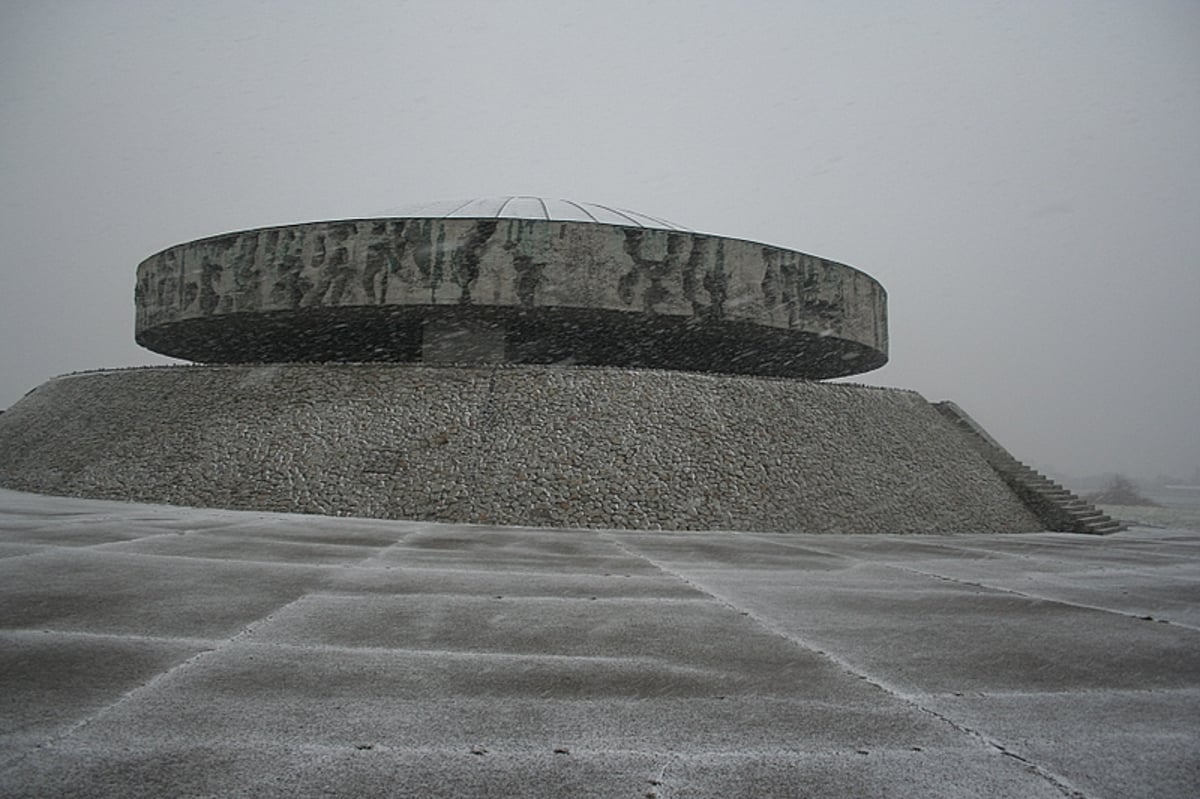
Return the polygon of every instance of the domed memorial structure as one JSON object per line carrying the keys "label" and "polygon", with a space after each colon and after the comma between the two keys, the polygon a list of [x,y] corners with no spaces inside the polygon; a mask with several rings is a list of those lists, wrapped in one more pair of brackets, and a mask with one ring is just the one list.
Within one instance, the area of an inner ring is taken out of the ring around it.
{"label": "domed memorial structure", "polygon": [[313,223],[231,233],[172,247],[146,260],[137,270],[137,342],[162,354],[209,363],[304,361],[375,361],[597,365],[825,379],[864,372],[886,363],[886,296],[876,280],[851,267],[791,250],[691,231],[654,217],[593,204],[509,196],[420,209],[405,217]]}
{"label": "domed memorial structure", "polygon": [[220,507],[476,523],[597,528],[728,529],[787,532],[1016,532],[1048,526],[1014,490],[1013,469],[1000,464],[996,445],[953,406],[934,407],[914,392],[816,381],[875,369],[887,361],[886,296],[878,282],[853,267],[780,247],[693,231],[658,218],[601,205],[528,197],[509,197],[427,206],[395,217],[295,224],[225,234],[171,247],[139,265],[135,296],[137,341],[154,351],[204,364],[92,372],[51,379],[0,416],[0,485],[58,494]]}

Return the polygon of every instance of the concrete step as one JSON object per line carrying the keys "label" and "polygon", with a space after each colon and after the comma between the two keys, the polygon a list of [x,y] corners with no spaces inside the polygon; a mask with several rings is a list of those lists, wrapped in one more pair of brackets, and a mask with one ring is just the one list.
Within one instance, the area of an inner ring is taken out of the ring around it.
{"label": "concrete step", "polygon": [[934,403],[935,409],[958,429],[967,434],[970,442],[1007,484],[1015,490],[1026,504],[1048,528],[1087,533],[1112,532],[1122,528],[1075,494],[1047,476],[1017,459],[991,438],[961,409],[951,403]]}

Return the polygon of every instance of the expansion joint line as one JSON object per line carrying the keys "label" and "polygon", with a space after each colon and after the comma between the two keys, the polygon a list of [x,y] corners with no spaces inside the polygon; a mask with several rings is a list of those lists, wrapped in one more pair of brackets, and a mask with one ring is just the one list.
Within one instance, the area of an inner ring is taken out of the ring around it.
{"label": "expansion joint line", "polygon": [[881,563],[882,566],[957,585],[983,589],[1011,595],[1034,601],[1047,602],[1065,606],[1109,614],[1129,619],[1157,622],[1200,633],[1200,628],[1185,623],[1148,616],[1140,616],[1134,613],[1101,606],[1069,601],[1054,597],[1041,595],[1004,586],[993,585],[985,582],[968,580],[890,563]]}
{"label": "expansion joint line", "polygon": [[924,704],[903,690],[867,673],[860,668],[826,650],[822,649],[750,610],[743,608],[734,601],[693,578],[629,547],[607,532],[600,536],[629,556],[646,561],[656,568],[711,598],[722,605],[747,617],[767,631],[786,640],[792,645],[822,657],[849,673],[918,711],[937,719],[958,732],[1005,756],[1020,762],[1027,770],[1050,785],[1068,799],[1092,799],[1062,777],[1004,746],[1001,742],[972,727],[967,726]]}
{"label": "expansion joint line", "polygon": [[0,765],[3,770],[18,764],[38,750],[58,743],[84,729],[111,711],[149,691],[172,676],[188,668],[193,664],[224,650],[243,639],[253,635],[255,628],[268,621],[277,613],[305,599],[311,592],[305,591],[291,600],[275,608],[263,616],[249,623],[230,637],[216,641],[210,646],[205,646],[195,653],[171,667],[157,673],[144,682],[126,691],[112,701],[85,717],[58,731],[52,733],[38,743]]}
{"label": "expansion joint line", "polygon": [[938,711],[925,706],[913,698],[893,691],[888,691],[898,698],[908,703],[917,709],[941,721],[957,731],[975,739],[984,745],[995,750],[1001,755],[1018,761],[1031,773],[1042,779],[1069,799],[1090,799],[1087,794],[1075,787],[1064,778],[1039,765],[1033,761],[1005,747],[1002,743],[978,730],[960,723]]}
{"label": "expansion joint line", "polygon": [[[408,539],[417,534],[421,530],[414,528],[405,531],[389,544],[379,547],[376,551],[353,563],[345,563],[334,566],[330,573],[331,577],[342,571],[352,571],[358,569],[367,569],[374,568],[372,564],[378,562],[388,552],[407,543]],[[299,601],[303,596],[292,602]]]}
{"label": "expansion joint line", "polygon": [[[1035,594],[1004,586],[962,579],[900,565],[885,561],[877,561],[879,566],[946,582],[1008,594],[1031,600],[1054,603],[1066,606],[1106,613],[1121,617],[1145,621],[1154,621],[1175,626],[1186,630],[1200,632],[1200,628],[1182,622],[1145,616],[1096,605],[1074,602],[1055,597]],[[806,543],[803,548],[834,557],[843,557],[840,553]],[[969,553],[981,551],[961,545],[946,545],[956,550]],[[1026,558],[1025,554],[1010,557]],[[988,550],[981,550],[988,554],[996,554]]]}

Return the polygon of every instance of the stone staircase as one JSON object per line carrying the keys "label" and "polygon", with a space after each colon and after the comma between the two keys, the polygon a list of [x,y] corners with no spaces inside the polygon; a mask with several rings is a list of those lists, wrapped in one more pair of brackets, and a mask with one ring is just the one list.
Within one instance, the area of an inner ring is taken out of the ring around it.
{"label": "stone staircase", "polygon": [[932,404],[936,410],[962,432],[1006,483],[1049,530],[1090,534],[1107,534],[1124,530],[1124,526],[1059,484],[1016,459],[994,439],[971,417],[953,402],[945,401]]}

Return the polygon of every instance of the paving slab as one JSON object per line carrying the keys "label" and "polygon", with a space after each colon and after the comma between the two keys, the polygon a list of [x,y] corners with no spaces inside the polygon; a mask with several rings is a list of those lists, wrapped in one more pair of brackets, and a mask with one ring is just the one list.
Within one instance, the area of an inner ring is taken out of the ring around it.
{"label": "paving slab", "polygon": [[821,545],[834,552],[850,548],[860,558],[948,581],[1011,592],[1033,598],[1108,610],[1139,618],[1166,621],[1200,628],[1200,596],[1195,574],[1200,563],[1200,544],[1193,533],[1179,535],[1164,531],[1148,531],[1143,539],[1126,533],[1104,538],[1050,534],[1036,537],[1020,536],[1020,541],[1010,541],[1011,536],[957,536],[937,542],[911,543],[901,537],[888,536],[878,542],[862,542],[863,536]]}
{"label": "paving slab", "polygon": [[380,544],[340,543],[306,540],[287,540],[278,535],[271,537],[243,534],[238,531],[223,531],[219,533],[198,532],[149,536],[130,541],[101,545],[96,548],[105,552],[138,554],[251,562],[308,564],[313,565],[339,565],[357,563],[376,554]]}
{"label": "paving slab", "polygon": [[1200,629],[1200,590],[1192,576],[1197,566],[1189,563],[1165,565],[1155,570],[1151,580],[1143,570],[1118,568],[1111,566],[1095,569],[1085,567],[1023,570],[1020,562],[997,564],[993,561],[980,563],[967,561],[931,563],[917,561],[907,564],[904,568],[960,583],[1016,593],[1027,597],[1104,610],[1143,619],[1181,624]]}
{"label": "paving slab", "polygon": [[265,742],[348,747],[363,744],[401,749],[432,746],[464,752],[478,746],[494,751],[547,751],[564,746],[576,751],[843,751],[941,746],[975,748],[950,725],[850,678],[827,696],[758,695],[716,673],[670,667],[651,661],[609,661],[536,657],[484,659],[434,653],[353,652],[240,646],[236,651],[200,656],[186,667],[130,697],[72,736],[70,745],[139,746],[150,741],[189,745],[238,740],[252,747]]}
{"label": "paving slab", "polygon": [[8,690],[0,693],[0,757],[37,745],[59,731],[84,720],[159,673],[169,669],[206,648],[205,641],[139,639],[125,636],[73,635],[44,632],[0,631],[0,680]]}
{"label": "paving slab", "polygon": [[703,797],[842,796],[935,797],[1194,797],[1200,785],[1200,583],[1200,532],[1137,529],[1105,538],[1061,535],[840,536],[557,530],[379,521],[97,502],[0,492],[0,796],[566,796]]}
{"label": "paving slab", "polygon": [[13,557],[39,552],[47,549],[47,547],[35,544],[17,544],[4,542],[0,542],[0,558]]}
{"label": "paving slab", "polygon": [[1200,673],[1200,636],[1194,630],[1079,606],[1021,596],[1011,592],[961,584],[876,564],[854,564],[839,572],[806,572],[796,575],[735,570],[679,571],[696,587],[744,608],[797,641],[832,652],[863,673],[886,674],[889,683],[903,691],[924,692],[1074,688],[1082,690],[1136,686],[1175,687],[1192,684]]}
{"label": "paving slab", "polygon": [[980,728],[1032,762],[1046,764],[1088,796],[1186,796],[1200,786],[1200,756],[1196,749],[1197,725],[1200,718],[1200,692],[1195,688],[1172,690],[1130,690],[1054,692],[1019,692],[979,695],[926,697],[921,702],[961,724]]}
{"label": "paving slab", "polygon": [[708,598],[706,594],[680,580],[664,580],[662,573],[641,571],[633,574],[616,571],[585,573],[559,573],[554,571],[484,570],[443,564],[441,568],[400,566],[376,561],[370,561],[332,571],[324,582],[325,589],[334,593],[370,593],[397,594],[451,593],[467,596],[509,597],[528,596],[591,598],[613,597]]}
{"label": "paving slab", "polygon": [[223,637],[237,633],[248,623],[307,592],[321,580],[322,570],[316,567],[118,553],[70,548],[57,549],[0,560],[0,597],[6,628],[185,637]]}
{"label": "paving slab", "polygon": [[380,553],[378,559],[384,564],[430,567],[453,565],[479,571],[543,571],[574,574],[637,573],[654,574],[659,570],[643,558],[628,553],[597,531],[557,530],[446,525],[445,531],[435,529],[413,533],[394,546]]}

